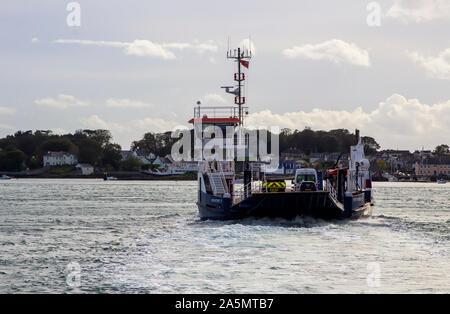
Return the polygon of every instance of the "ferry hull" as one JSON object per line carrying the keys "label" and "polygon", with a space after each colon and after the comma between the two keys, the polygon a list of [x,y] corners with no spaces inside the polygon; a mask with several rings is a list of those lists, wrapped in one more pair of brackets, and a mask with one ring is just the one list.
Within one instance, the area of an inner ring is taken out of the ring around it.
{"label": "ferry hull", "polygon": [[208,219],[223,220],[238,219],[248,217],[263,217],[293,219],[298,216],[307,216],[326,220],[339,219],[355,219],[371,215],[372,207],[373,203],[364,201],[360,202],[356,201],[352,202],[351,209],[345,210],[344,205],[331,197],[327,191],[319,191],[317,192],[306,192],[256,193],[236,205],[227,207],[217,201],[215,203],[205,202],[202,204],[198,204],[200,218],[204,220]]}

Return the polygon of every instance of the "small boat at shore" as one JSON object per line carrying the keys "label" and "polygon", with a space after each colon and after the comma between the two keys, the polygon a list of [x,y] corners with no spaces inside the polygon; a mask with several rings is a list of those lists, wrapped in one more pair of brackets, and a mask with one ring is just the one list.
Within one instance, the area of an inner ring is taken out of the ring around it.
{"label": "small boat at shore", "polygon": [[9,180],[12,178],[6,175],[2,175],[1,177],[0,175],[0,180]]}
{"label": "small boat at shore", "polygon": [[106,172],[104,172],[104,175],[103,180],[106,181],[113,181],[118,180],[118,178],[113,176],[108,176],[108,173]]}
{"label": "small boat at shore", "polygon": [[441,179],[437,180],[437,183],[440,184],[446,184],[447,182],[448,181],[444,179]]}
{"label": "small boat at shore", "polygon": [[142,171],[143,173],[156,176],[169,176],[180,175],[186,173],[186,171],[173,169],[167,169],[163,171],[158,169],[156,169],[152,171],[150,170]]}

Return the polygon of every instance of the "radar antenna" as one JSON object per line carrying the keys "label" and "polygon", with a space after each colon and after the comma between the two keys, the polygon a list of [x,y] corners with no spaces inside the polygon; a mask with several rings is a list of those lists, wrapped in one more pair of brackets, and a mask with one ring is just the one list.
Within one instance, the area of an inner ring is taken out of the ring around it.
{"label": "radar antenna", "polygon": [[242,49],[239,47],[236,49],[227,51],[227,59],[232,59],[236,61],[238,68],[238,72],[234,74],[234,79],[237,83],[236,89],[230,90],[233,86],[223,86],[226,92],[235,95],[235,102],[238,106],[239,115],[239,124],[242,125],[243,121],[243,114],[242,105],[246,103],[245,97],[242,97],[242,93],[243,83],[242,83],[245,79],[245,73],[242,72],[241,66],[248,68],[249,64],[249,60],[252,58],[251,50],[247,49]]}

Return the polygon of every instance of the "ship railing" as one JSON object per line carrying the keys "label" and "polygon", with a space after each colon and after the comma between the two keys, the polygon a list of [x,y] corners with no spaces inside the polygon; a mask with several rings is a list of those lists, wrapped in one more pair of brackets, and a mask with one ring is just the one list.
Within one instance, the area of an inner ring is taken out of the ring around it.
{"label": "ship railing", "polygon": [[219,168],[219,170],[224,173],[233,173],[234,175],[234,169],[235,171],[234,165],[234,161],[220,161],[218,162]]}
{"label": "ship railing", "polygon": [[203,173],[212,173],[221,172],[225,174],[232,173],[234,173],[234,169],[235,169],[233,161],[219,161],[213,160],[215,161],[203,161],[201,164],[201,168],[200,168]]}
{"label": "ship railing", "polygon": [[[229,194],[229,189],[225,178],[225,174],[223,170],[222,162],[220,161],[205,161],[207,162],[203,162],[202,169],[204,173],[206,173],[211,180],[210,181],[214,191],[218,191],[222,188],[223,188],[223,193]],[[222,187],[216,186],[216,182],[212,179],[214,175],[220,178],[220,180]],[[220,195],[222,192],[221,190]]]}
{"label": "ship railing", "polygon": [[337,197],[337,192],[335,188],[333,186],[329,180],[326,180],[326,190],[329,191],[331,197],[335,200],[339,199]]}
{"label": "ship railing", "polygon": [[[233,106],[199,106],[194,108],[194,118],[201,118],[205,117],[210,118],[238,118],[239,116],[239,107]],[[243,112],[247,112],[248,111],[248,107],[242,107]]]}
{"label": "ship railing", "polygon": [[233,191],[232,200],[233,198],[233,205],[234,205],[242,201],[243,201],[249,197],[254,193],[262,192],[262,182],[260,181],[253,181],[251,182],[250,182],[245,185],[240,186],[239,188]]}
{"label": "ship railing", "polygon": [[220,173],[220,178],[221,176],[222,183],[225,189],[225,192],[228,193],[228,186],[225,177],[225,175],[222,162],[219,161],[218,163],[217,161],[218,173]]}

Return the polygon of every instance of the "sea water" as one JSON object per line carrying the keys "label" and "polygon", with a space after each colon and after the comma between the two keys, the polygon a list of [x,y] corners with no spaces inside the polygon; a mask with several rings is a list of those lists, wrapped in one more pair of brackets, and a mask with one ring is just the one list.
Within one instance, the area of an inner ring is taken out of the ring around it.
{"label": "sea water", "polygon": [[37,179],[15,179],[0,182],[0,293],[450,293],[450,184],[422,183],[374,183],[374,194],[376,204],[372,217],[355,221],[325,221],[299,217],[292,221],[280,219],[248,219],[224,222],[199,220],[196,204],[197,184],[192,181],[124,181]]}

